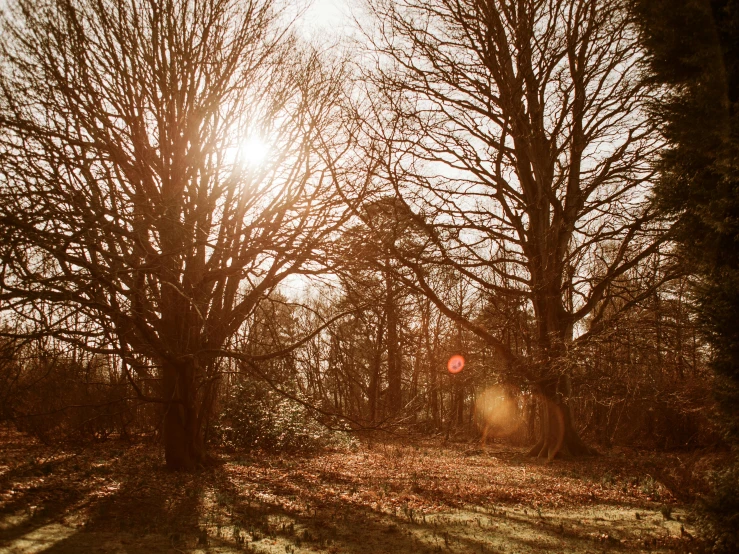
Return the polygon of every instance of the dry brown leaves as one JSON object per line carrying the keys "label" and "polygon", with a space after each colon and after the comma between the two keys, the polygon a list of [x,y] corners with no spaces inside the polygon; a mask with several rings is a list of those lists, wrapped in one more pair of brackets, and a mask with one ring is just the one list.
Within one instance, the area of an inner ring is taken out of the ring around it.
{"label": "dry brown leaves", "polygon": [[[378,548],[391,553],[402,537],[404,548],[466,550],[477,533],[489,537],[474,548],[491,548],[490,533],[500,527],[499,515],[560,540],[611,541],[611,531],[597,523],[596,506],[628,511],[630,520],[641,511],[661,525],[660,508],[679,509],[704,487],[705,456],[694,454],[649,454],[620,449],[598,457],[574,461],[542,461],[525,457],[520,449],[406,439],[387,442],[363,442],[349,450],[329,450],[313,454],[221,453],[222,465],[190,474],[169,473],[163,468],[161,448],[151,445],[110,442],[78,448],[45,446],[8,430],[0,432],[0,549],[11,551],[38,530],[61,526],[65,538],[54,547],[61,552],[79,551],[94,536],[106,536],[129,551],[197,551],[207,545],[214,553],[260,547],[263,551],[298,552],[309,544],[312,550],[362,552]],[[681,541],[682,523],[659,540]],[[639,529],[639,540],[654,540]],[[361,537],[355,531],[360,524],[365,528]]]}

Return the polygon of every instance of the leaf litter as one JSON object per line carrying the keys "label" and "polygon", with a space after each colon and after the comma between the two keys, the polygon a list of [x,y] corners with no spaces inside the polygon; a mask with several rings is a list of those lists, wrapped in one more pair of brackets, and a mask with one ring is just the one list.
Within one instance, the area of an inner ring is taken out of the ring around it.
{"label": "leaf litter", "polygon": [[356,442],[351,449],[318,451],[309,455],[231,452],[219,452],[220,465],[192,473],[170,473],[163,468],[161,449],[153,445],[110,442],[76,448],[42,445],[16,432],[0,433],[0,552],[236,552],[291,553],[520,552],[698,552],[700,544],[688,506],[705,488],[705,464],[718,463],[707,454],[655,454],[615,448],[600,456],[576,461],[556,460],[550,463],[525,457],[521,449],[496,445],[481,447],[423,439]]}

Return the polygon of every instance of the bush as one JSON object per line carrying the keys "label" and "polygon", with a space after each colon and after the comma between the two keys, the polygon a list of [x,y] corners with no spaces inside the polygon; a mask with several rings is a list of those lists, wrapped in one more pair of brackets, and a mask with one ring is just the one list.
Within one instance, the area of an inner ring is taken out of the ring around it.
{"label": "bush", "polygon": [[237,449],[247,449],[258,448],[271,451],[309,451],[326,446],[339,446],[347,444],[350,439],[342,433],[330,431],[314,419],[303,405],[287,398],[262,383],[247,381],[232,384],[222,400],[222,408],[213,429],[215,442],[228,448]]}
{"label": "bush", "polygon": [[726,470],[717,474],[713,484],[713,491],[702,503],[700,510],[704,537],[709,544],[713,544],[711,551],[715,554],[729,554],[739,552],[739,494],[739,462],[736,461]]}

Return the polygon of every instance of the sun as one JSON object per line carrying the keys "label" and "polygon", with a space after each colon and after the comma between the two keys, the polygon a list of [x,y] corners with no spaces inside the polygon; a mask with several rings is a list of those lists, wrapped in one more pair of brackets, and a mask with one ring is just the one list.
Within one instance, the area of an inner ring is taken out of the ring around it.
{"label": "sun", "polygon": [[238,157],[241,163],[248,167],[257,167],[262,165],[267,159],[270,149],[268,144],[260,137],[256,136],[246,138],[240,145]]}

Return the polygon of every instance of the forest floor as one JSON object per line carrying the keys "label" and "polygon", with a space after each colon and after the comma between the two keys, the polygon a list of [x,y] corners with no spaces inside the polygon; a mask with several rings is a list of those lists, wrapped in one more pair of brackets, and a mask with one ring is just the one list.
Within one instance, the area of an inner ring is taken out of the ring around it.
{"label": "forest floor", "polygon": [[162,552],[371,553],[694,552],[701,550],[688,502],[703,490],[706,464],[716,464],[716,456],[703,453],[655,454],[615,448],[589,460],[546,462],[525,457],[522,450],[500,445],[444,444],[440,441],[359,442],[346,450],[329,450],[302,456],[253,453],[219,453],[223,463],[214,468],[189,474],[166,472],[159,447],[109,441],[80,448],[45,446],[12,431],[0,431],[0,553]]}

